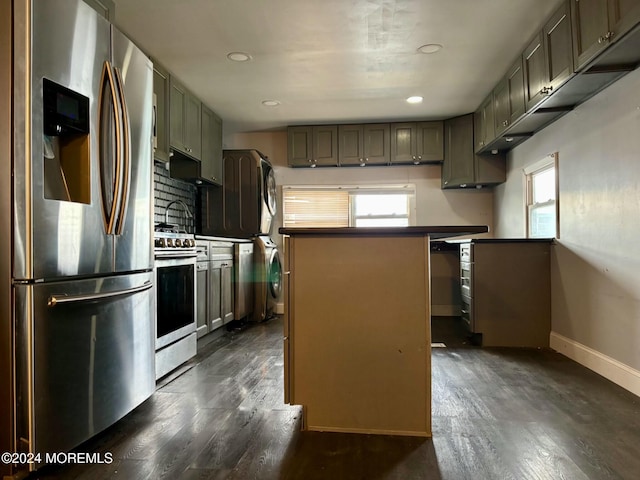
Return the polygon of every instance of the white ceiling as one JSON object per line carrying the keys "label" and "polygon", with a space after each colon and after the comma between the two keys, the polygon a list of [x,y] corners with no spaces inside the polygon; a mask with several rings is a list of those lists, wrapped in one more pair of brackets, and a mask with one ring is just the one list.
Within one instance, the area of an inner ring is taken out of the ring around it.
{"label": "white ceiling", "polygon": [[[223,118],[225,134],[280,129],[288,125],[447,118],[475,110],[542,24],[563,0],[115,0],[117,25],[144,50],[171,71],[197,96]],[[417,47],[436,42],[445,46],[440,52],[430,55],[418,53]],[[229,62],[227,54],[235,51],[247,52],[253,58],[245,63]],[[412,95],[423,95],[424,103],[417,105],[406,104],[405,99]],[[260,102],[274,99],[282,103],[276,107],[266,107]]]}

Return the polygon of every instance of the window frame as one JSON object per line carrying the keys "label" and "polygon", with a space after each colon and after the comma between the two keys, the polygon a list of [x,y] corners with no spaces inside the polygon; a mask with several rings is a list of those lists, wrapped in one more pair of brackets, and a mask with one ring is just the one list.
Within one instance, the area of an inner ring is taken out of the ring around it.
{"label": "window frame", "polygon": [[[523,168],[524,190],[525,195],[524,202],[524,214],[525,220],[526,238],[544,238],[542,237],[531,237],[531,214],[534,209],[546,207],[553,205],[555,206],[555,233],[552,238],[560,239],[560,222],[559,199],[559,183],[558,160],[558,151],[536,162]],[[533,198],[534,194],[533,189],[533,176],[553,168],[555,183],[554,187],[555,191],[555,199],[534,203]]]}

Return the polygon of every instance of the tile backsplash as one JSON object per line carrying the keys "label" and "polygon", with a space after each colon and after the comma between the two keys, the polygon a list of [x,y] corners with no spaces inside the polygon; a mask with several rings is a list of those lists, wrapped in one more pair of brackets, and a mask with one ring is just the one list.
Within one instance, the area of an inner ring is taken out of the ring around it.
{"label": "tile backsplash", "polygon": [[188,206],[192,217],[188,219],[182,205],[175,203],[169,208],[168,223],[176,225],[190,233],[195,233],[196,198],[197,190],[194,185],[170,177],[169,172],[161,162],[154,165],[154,224],[163,223],[165,220],[165,215],[166,207],[174,201],[180,200]]}

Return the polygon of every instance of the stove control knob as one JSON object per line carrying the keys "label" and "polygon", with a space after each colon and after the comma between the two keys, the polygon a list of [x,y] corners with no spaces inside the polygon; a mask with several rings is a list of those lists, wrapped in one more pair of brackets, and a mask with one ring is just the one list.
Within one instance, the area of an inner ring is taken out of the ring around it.
{"label": "stove control knob", "polygon": [[178,248],[182,247],[182,240],[180,239],[176,239],[175,242],[175,247]]}
{"label": "stove control knob", "polygon": [[161,248],[162,248],[166,247],[166,243],[164,238],[156,238],[155,241],[155,246]]}
{"label": "stove control knob", "polygon": [[174,246],[174,240],[170,238],[166,240],[167,247],[173,248]]}
{"label": "stove control knob", "polygon": [[192,239],[186,239],[184,243],[184,246],[188,248],[189,247],[194,247],[195,245],[195,241]]}

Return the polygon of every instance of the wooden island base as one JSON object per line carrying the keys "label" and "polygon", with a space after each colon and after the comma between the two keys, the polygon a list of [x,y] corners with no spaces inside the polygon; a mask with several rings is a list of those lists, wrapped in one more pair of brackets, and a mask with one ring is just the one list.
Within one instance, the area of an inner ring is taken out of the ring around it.
{"label": "wooden island base", "polygon": [[[422,436],[431,436],[431,406],[429,233],[423,229],[439,227],[406,227],[399,229],[280,229],[285,236],[285,402],[303,406],[303,429],[323,431]],[[458,227],[464,234],[479,233],[472,227]]]}

